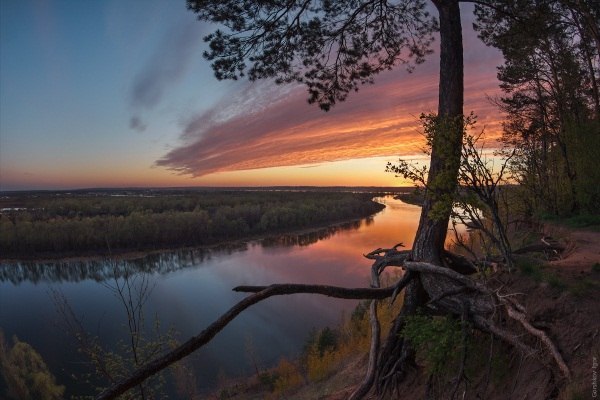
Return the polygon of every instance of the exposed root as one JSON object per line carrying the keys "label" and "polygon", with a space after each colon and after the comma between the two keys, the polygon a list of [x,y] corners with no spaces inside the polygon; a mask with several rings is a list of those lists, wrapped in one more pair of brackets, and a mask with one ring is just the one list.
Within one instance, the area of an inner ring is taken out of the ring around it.
{"label": "exposed root", "polygon": [[459,371],[455,379],[456,381],[453,391],[450,397],[453,400],[462,382],[465,382],[465,390],[463,394],[463,398],[466,393],[467,389],[467,378],[465,372],[465,368],[467,356],[467,340],[468,334],[467,330],[468,308],[466,304],[464,306],[463,313],[461,316],[462,340],[461,347],[462,347],[461,352],[462,350],[461,361]]}
{"label": "exposed root", "polygon": [[502,301],[505,306],[508,316],[520,323],[527,332],[536,337],[546,346],[560,370],[565,378],[570,379],[571,375],[570,371],[558,349],[551,339],[547,336],[545,332],[534,327],[528,322],[525,314],[514,307],[509,300],[503,300]]}
{"label": "exposed root", "polygon": [[513,251],[513,254],[524,254],[534,252],[542,252],[557,257],[567,249],[562,245],[555,240],[550,237],[545,236],[540,239],[541,243],[537,243],[525,246]]}
{"label": "exposed root", "polygon": [[[522,335],[499,327],[494,321],[502,314],[519,323],[529,336],[541,341],[548,350],[563,376],[569,380],[571,374],[555,344],[544,332],[532,326],[527,319],[525,309],[510,295],[500,295],[498,290],[494,292],[484,285],[464,275],[471,270],[463,258],[446,253],[443,258],[452,268],[443,267],[429,263],[410,261],[410,250],[397,251],[399,244],[390,249],[378,249],[364,256],[373,260],[371,288],[348,288],[318,285],[283,284],[266,286],[242,286],[234,288],[235,291],[254,293],[238,303],[202,332],[168,353],[144,365],[127,378],[103,391],[96,399],[112,399],[206,344],[221,330],[245,309],[271,296],[299,293],[310,293],[349,299],[372,299],[370,307],[370,321],[372,336],[367,373],[362,383],[351,396],[352,400],[360,399],[369,392],[375,381],[378,394],[389,393],[397,389],[414,361],[414,350],[401,334],[407,316],[414,314],[418,308],[424,306],[434,308],[439,312],[461,316],[465,333],[465,322],[469,321],[480,330],[488,332],[522,351],[522,358],[531,356],[537,352],[522,340]],[[394,321],[385,343],[380,353],[380,336],[376,299],[395,298],[404,289],[404,303],[401,311]],[[396,284],[385,288],[380,288],[379,275],[389,266],[402,267],[406,272]],[[466,356],[466,338],[463,336],[463,357],[453,394],[455,395],[462,381],[466,383],[464,368]]]}
{"label": "exposed root", "polygon": [[[520,324],[530,336],[540,340],[549,351],[555,363],[563,376],[569,380],[570,372],[559,351],[549,337],[542,331],[534,327],[528,322],[524,308],[510,295],[501,295],[498,291],[494,292],[484,285],[452,269],[424,262],[409,261],[407,253],[397,251],[397,246],[391,249],[378,249],[365,256],[374,260],[373,274],[380,273],[389,265],[399,266],[419,277],[405,290],[405,296],[409,295],[411,285],[421,284],[430,300],[420,304],[434,308],[438,311],[459,316],[464,320],[468,320],[479,330],[488,332],[521,351],[526,359],[538,352],[525,342],[522,333],[502,328],[493,321],[501,315],[505,315]],[[394,322],[383,350],[378,373],[378,394],[387,393],[404,377],[407,366],[406,361],[410,358],[405,355],[410,348],[400,335],[404,325],[404,316],[416,311],[404,308]],[[464,369],[460,370],[453,393],[453,397],[464,380]],[[455,266],[458,258],[446,255],[445,260],[454,260]],[[463,349],[463,363],[466,356],[466,349]]]}
{"label": "exposed root", "polygon": [[[368,365],[366,374],[360,386],[356,388],[349,398],[349,400],[356,400],[361,399],[368,393],[374,382],[376,373],[376,367],[378,359],[380,342],[380,326],[377,314],[377,304],[376,300],[372,300],[369,309],[370,315],[371,337]],[[379,266],[375,264],[372,265],[371,280],[371,287],[380,288],[380,275],[383,269],[380,270]],[[393,299],[396,297],[399,290],[395,290],[392,295]],[[400,243],[394,247],[394,249],[403,245]]]}
{"label": "exposed root", "polygon": [[378,358],[380,342],[380,325],[377,316],[377,300],[372,300],[370,304],[370,316],[371,336],[371,340],[368,365],[366,374],[360,386],[356,388],[349,398],[349,400],[355,400],[362,399],[369,391],[373,385],[375,379],[377,362]]}

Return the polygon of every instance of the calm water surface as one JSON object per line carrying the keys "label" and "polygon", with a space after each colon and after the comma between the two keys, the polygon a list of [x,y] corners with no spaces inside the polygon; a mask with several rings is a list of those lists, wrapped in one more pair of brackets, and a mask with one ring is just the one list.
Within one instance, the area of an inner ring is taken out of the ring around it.
{"label": "calm water surface", "polygon": [[[7,339],[15,335],[38,350],[60,383],[67,386],[69,393],[86,391],[70,378],[71,374],[82,370],[84,364],[66,330],[51,293],[62,294],[85,329],[108,347],[127,337],[125,309],[111,289],[127,273],[138,282],[144,277],[148,279],[150,291],[145,306],[146,325],[151,326],[156,316],[164,330],[173,327],[182,341],[197,334],[245,296],[230,290],[237,285],[263,285],[273,283],[317,283],[351,287],[368,286],[370,262],[361,255],[379,247],[388,247],[402,241],[409,248],[418,224],[420,208],[386,197],[378,200],[388,206],[370,219],[302,236],[284,236],[273,239],[252,242],[233,248],[205,251],[186,251],[149,255],[138,260],[113,262],[79,262],[56,264],[38,264],[0,265],[0,326]],[[250,308],[233,321],[206,346],[191,357],[198,388],[207,389],[214,385],[219,375],[232,377],[252,372],[256,360],[262,368],[274,365],[282,356],[293,357],[299,354],[310,330],[338,323],[343,313],[348,313],[355,307],[356,301],[333,299],[315,295],[293,295],[270,298]],[[254,360],[249,358],[248,353],[255,353]]]}

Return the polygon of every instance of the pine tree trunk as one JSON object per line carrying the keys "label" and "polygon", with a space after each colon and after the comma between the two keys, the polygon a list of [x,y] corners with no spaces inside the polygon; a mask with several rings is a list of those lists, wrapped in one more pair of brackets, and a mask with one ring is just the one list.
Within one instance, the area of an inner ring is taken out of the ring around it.
{"label": "pine tree trunk", "polygon": [[[419,225],[413,246],[413,260],[439,263],[444,247],[449,219],[451,204],[440,204],[449,202],[456,188],[462,141],[462,129],[456,129],[450,132],[437,132],[450,137],[434,138],[433,142],[428,180],[428,186],[435,189],[435,193],[428,191],[422,209]],[[460,118],[463,113],[463,58],[462,35],[459,5],[457,0],[435,0],[434,3],[439,11],[440,29],[440,71],[438,116],[442,118]],[[445,181],[440,183],[434,183],[441,178]],[[435,219],[431,214],[431,210],[435,210]]]}
{"label": "pine tree trunk", "polygon": [[[434,137],[428,179],[428,187],[435,186],[435,191],[427,191],[412,251],[412,260],[441,264],[452,204],[451,200],[456,188],[462,143],[462,124],[454,124],[456,129],[439,133],[445,137]],[[440,28],[440,75],[438,117],[462,120],[463,108],[463,58],[462,35],[459,4],[457,0],[432,0],[439,12]],[[401,336],[405,317],[412,314],[428,300],[420,279],[413,279],[405,289],[403,307],[393,324],[381,353],[377,374],[377,390],[379,394],[392,392],[404,378],[409,369],[414,363],[414,350]]]}

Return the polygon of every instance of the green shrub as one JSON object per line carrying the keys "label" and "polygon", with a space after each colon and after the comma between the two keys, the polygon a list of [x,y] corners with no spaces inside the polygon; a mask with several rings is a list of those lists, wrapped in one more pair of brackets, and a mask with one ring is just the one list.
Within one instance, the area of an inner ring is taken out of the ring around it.
{"label": "green shrub", "polygon": [[275,384],[279,378],[279,374],[275,373],[264,372],[259,375],[259,381],[261,385],[265,386],[268,390],[272,392],[275,388]]}
{"label": "green shrub", "polygon": [[455,360],[460,353],[459,349],[461,345],[462,336],[461,327],[461,323],[451,317],[432,317],[420,315],[416,315],[407,318],[405,326],[402,333],[415,347],[420,354],[425,360],[427,369],[429,373],[438,374],[446,370],[451,360]]}
{"label": "green shrub", "polygon": [[576,281],[575,283],[569,286],[568,291],[572,294],[577,297],[583,297],[589,294],[594,287],[598,286],[598,283],[589,279],[584,278]]}
{"label": "green shrub", "polygon": [[29,344],[21,341],[15,336],[13,337],[12,344],[5,342],[3,333],[0,329],[0,375],[3,379],[6,387],[6,393],[9,398],[26,400],[30,399],[49,400],[57,400],[62,398],[66,387],[56,384],[56,379],[47,366],[40,354]]}
{"label": "green shrub", "polygon": [[543,274],[543,280],[549,284],[551,288],[562,290],[566,288],[567,288],[567,286],[565,282],[560,279],[560,277],[555,274],[551,273],[547,273]]}
{"label": "green shrub", "polygon": [[543,275],[542,270],[543,266],[540,261],[534,259],[526,258],[525,259],[521,259],[517,261],[517,267],[522,274],[529,277],[533,278],[537,282],[541,282],[543,279]]}

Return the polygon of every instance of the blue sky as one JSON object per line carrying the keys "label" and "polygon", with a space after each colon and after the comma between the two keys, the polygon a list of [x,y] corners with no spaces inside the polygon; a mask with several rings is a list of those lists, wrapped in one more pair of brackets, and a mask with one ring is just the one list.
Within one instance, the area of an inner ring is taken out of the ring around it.
{"label": "blue sky", "polygon": [[[273,184],[393,184],[393,178],[383,173],[386,161],[402,154],[415,154],[420,146],[415,142],[418,113],[435,109],[437,78],[437,62],[434,56],[413,74],[398,70],[383,75],[371,86],[327,114],[305,104],[306,93],[303,87],[277,87],[269,82],[218,82],[201,54],[204,48],[202,38],[211,28],[197,20],[182,1],[115,1],[1,0],[0,5],[0,190],[41,189],[112,186],[268,185]],[[488,117],[492,125],[496,117],[492,109],[481,100],[496,90],[494,66],[499,62],[498,52],[484,47],[472,35],[465,39],[467,51],[465,55],[472,79],[467,82],[467,102],[480,107],[480,120]],[[378,137],[384,146],[365,145],[366,137]],[[347,170],[355,170],[354,179],[334,179]],[[395,140],[399,135],[407,140]]]}

